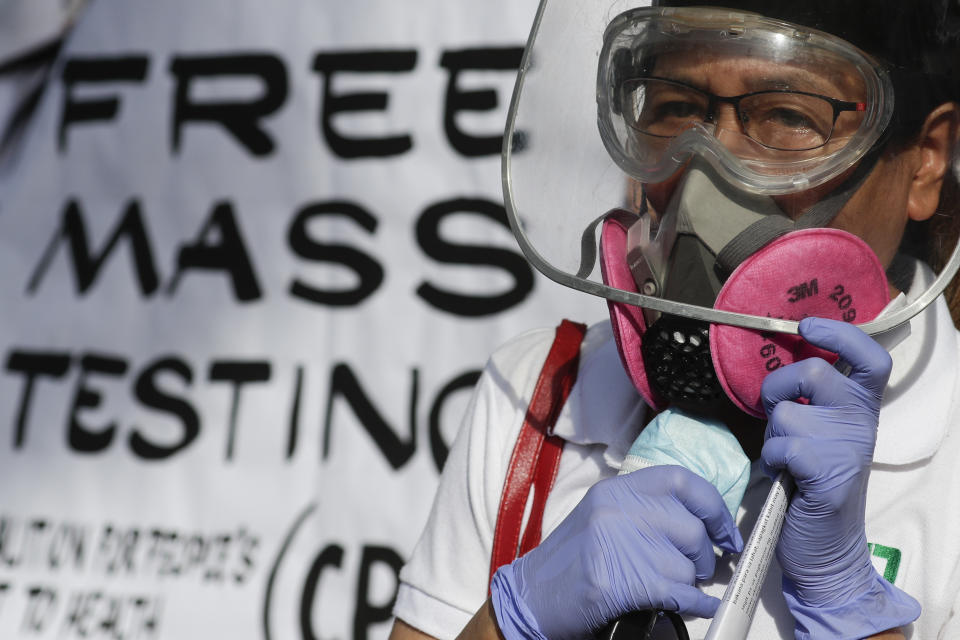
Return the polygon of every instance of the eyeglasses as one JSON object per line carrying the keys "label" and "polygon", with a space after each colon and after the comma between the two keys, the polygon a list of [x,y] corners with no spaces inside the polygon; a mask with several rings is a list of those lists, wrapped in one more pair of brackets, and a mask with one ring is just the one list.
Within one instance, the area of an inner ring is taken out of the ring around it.
{"label": "eyeglasses", "polygon": [[621,112],[631,128],[647,135],[662,138],[673,138],[697,123],[715,123],[718,104],[729,104],[733,106],[744,133],[751,139],[769,149],[779,151],[808,151],[822,147],[830,141],[840,114],[844,112],[866,112],[865,102],[844,101],[818,94],[800,91],[775,89],[756,91],[734,96],[719,96],[679,81],[656,77],[626,79],[621,86]]}
{"label": "eyeglasses", "polygon": [[669,611],[642,610],[630,613],[612,622],[599,633],[596,640],[690,640],[685,624],[680,615],[675,612]]}

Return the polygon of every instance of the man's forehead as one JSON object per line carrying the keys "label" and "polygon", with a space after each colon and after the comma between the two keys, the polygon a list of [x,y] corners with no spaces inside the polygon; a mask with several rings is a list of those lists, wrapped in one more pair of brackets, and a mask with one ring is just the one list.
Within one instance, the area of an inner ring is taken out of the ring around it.
{"label": "man's forehead", "polygon": [[855,66],[841,59],[830,57],[792,57],[764,58],[744,52],[732,53],[719,52],[709,47],[657,53],[652,70],[653,75],[682,81],[705,89],[719,85],[740,87],[733,90],[746,92],[773,89],[788,89],[813,92],[844,99],[859,98],[864,89],[863,78]]}

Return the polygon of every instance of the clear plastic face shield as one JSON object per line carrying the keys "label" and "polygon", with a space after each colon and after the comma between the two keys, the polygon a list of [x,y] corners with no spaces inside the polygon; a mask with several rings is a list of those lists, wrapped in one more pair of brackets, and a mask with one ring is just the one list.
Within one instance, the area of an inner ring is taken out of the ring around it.
{"label": "clear plastic face shield", "polygon": [[[931,303],[950,281],[960,261],[953,246],[939,248],[950,259],[927,278],[915,278],[917,261],[935,267],[920,250],[909,260],[875,240],[870,231],[901,215],[902,202],[873,198],[871,213],[856,196],[877,164],[894,109],[894,88],[882,64],[838,37],[756,14],[716,8],[638,8],[630,1],[584,3],[578,0],[542,0],[526,51],[510,111],[504,148],[503,181],[508,216],[525,255],[539,270],[560,283],[620,304],[620,321],[643,333],[665,315],[702,323],[680,339],[706,343],[705,324],[759,329],[756,335],[796,334],[797,321],[806,315],[824,315],[857,323],[871,335],[899,326]],[[894,305],[888,304],[899,290],[907,294]],[[758,343],[747,348],[776,354]],[[771,354],[766,369],[780,365]]]}

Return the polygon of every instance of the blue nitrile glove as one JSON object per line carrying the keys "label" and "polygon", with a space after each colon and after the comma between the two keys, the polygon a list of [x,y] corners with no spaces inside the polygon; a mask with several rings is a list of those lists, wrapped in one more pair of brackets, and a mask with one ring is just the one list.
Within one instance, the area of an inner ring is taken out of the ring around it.
{"label": "blue nitrile glove", "polygon": [[565,640],[587,638],[613,620],[631,611],[650,609],[671,610],[703,617],[713,616],[720,601],[704,594],[694,586],[695,581],[709,578],[714,572],[715,558],[710,540],[729,552],[742,550],[743,541],[718,491],[707,481],[681,466],[655,466],[601,481],[589,489],[581,502],[539,546],[497,571],[491,585],[491,599],[501,631],[507,639]]}
{"label": "blue nitrile glove", "polygon": [[[889,584],[873,569],[865,534],[865,503],[868,477],[874,452],[881,400],[891,369],[891,357],[880,345],[852,324],[809,317],[800,322],[800,334],[812,344],[838,354],[852,368],[848,378],[820,358],[811,358],[776,370],[766,378],[761,391],[768,422],[762,460],[768,471],[785,468],[795,480],[797,488],[788,510],[776,551],[783,573],[783,592],[796,622],[796,638],[861,638],[914,621],[920,615],[920,606],[913,598]],[[793,402],[805,397],[809,404]]]}

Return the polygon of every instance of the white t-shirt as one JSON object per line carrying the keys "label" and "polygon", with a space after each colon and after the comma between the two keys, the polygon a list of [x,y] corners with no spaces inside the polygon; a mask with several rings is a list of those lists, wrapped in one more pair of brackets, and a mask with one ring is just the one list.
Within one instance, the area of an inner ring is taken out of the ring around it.
{"label": "white t-shirt", "polygon": [[[911,335],[891,350],[894,365],[881,412],[878,438],[867,497],[866,531],[878,572],[922,603],[922,617],[905,630],[908,638],[960,638],[960,621],[953,611],[960,602],[960,429],[949,429],[960,417],[956,399],[960,398],[960,342],[943,298],[911,321]],[[408,564],[403,569],[394,615],[427,634],[443,639],[455,637],[487,597],[491,546],[506,469],[536,381],[555,333],[549,329],[525,333],[498,350],[489,360],[447,462],[427,526]],[[630,445],[645,422],[645,405],[622,370],[609,324],[591,326],[582,346],[578,379],[555,425],[555,433],[566,441],[555,484],[544,508],[544,537],[574,508],[588,488],[598,480],[616,474]],[[774,561],[764,584],[749,638],[792,638],[794,625],[781,592],[781,572]],[[736,521],[747,538],[771,483],[755,467]],[[714,578],[700,586],[705,592],[720,598],[735,569],[735,557],[720,558]],[[710,620],[687,618],[690,638],[704,638]]]}

